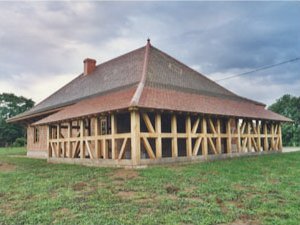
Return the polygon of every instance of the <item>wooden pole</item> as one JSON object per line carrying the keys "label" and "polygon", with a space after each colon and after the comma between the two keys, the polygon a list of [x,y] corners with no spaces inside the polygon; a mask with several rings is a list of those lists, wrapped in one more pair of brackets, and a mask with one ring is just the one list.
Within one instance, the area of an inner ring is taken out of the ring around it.
{"label": "wooden pole", "polygon": [[133,110],[130,112],[131,118],[131,154],[132,164],[135,165],[139,165],[140,163],[141,146],[140,135],[140,115],[138,111],[137,110]]}
{"label": "wooden pole", "polygon": [[268,151],[269,146],[268,139],[268,131],[266,122],[265,121],[263,125],[264,135],[264,151]]}
{"label": "wooden pole", "polygon": [[72,136],[72,122],[69,122],[68,125],[68,133],[67,131],[68,135],[67,133],[68,137],[67,144],[68,145],[67,149],[68,149],[67,157],[70,158],[71,158],[72,154],[71,144],[70,139]]}
{"label": "wooden pole", "polygon": [[47,146],[48,154],[48,158],[52,157],[52,150],[50,144],[50,136],[51,128],[49,124],[47,127]]}
{"label": "wooden pole", "polygon": [[252,140],[251,135],[252,137],[251,132],[251,125],[252,121],[247,121],[247,130],[248,140],[247,144],[248,152],[251,152],[252,150]]}
{"label": "wooden pole", "polygon": [[117,150],[115,135],[117,132],[117,125],[116,118],[114,114],[111,114],[111,128],[112,140],[111,138],[112,144],[112,159],[117,159]]}
{"label": "wooden pole", "polygon": [[260,126],[258,119],[256,122],[257,137],[257,144],[258,150],[260,153],[261,149],[261,124]]}
{"label": "wooden pole", "polygon": [[173,135],[172,140],[172,157],[177,157],[178,155],[178,150],[177,133],[177,122],[176,115],[174,114],[172,114],[171,121],[171,125],[172,137]]}
{"label": "wooden pole", "polygon": [[218,154],[221,154],[222,153],[221,144],[221,123],[219,117],[217,120],[217,128],[216,132],[217,130],[217,135],[218,135],[216,143],[216,147]]}
{"label": "wooden pole", "polygon": [[227,145],[227,153],[231,153],[232,151],[231,144],[232,146],[231,141],[232,143],[231,136],[231,120],[232,119],[228,118],[226,126],[227,142],[226,141]]}
{"label": "wooden pole", "polygon": [[155,132],[157,133],[158,137],[156,139],[156,158],[161,158],[162,156],[162,146],[161,129],[161,114],[157,113],[155,117]]}
{"label": "wooden pole", "polygon": [[59,158],[61,154],[60,141],[59,143],[60,135],[60,124],[57,125],[57,131],[56,129],[57,133],[57,157]]}
{"label": "wooden pole", "polygon": [[190,115],[188,115],[186,116],[185,125],[187,137],[186,140],[186,145],[187,157],[193,156],[192,155],[192,145],[191,130],[191,119]]}
{"label": "wooden pole", "polygon": [[207,157],[208,153],[208,149],[207,134],[207,121],[205,117],[203,117],[201,125],[202,132],[203,136],[202,145],[202,155],[205,157]]}
{"label": "wooden pole", "polygon": [[241,129],[239,119],[236,119],[237,134],[238,138],[237,136],[237,151],[240,152],[241,152]]}
{"label": "wooden pole", "polygon": [[83,158],[81,159],[85,158],[85,154],[84,141],[84,122],[82,118],[80,121],[80,158]]}
{"label": "wooden pole", "polygon": [[95,117],[94,120],[94,128],[95,142],[95,146],[96,158],[99,159],[101,155],[101,153],[99,147],[99,141],[98,137],[99,133],[99,121],[98,117]]}
{"label": "wooden pole", "polygon": [[282,130],[281,123],[278,124],[278,130],[279,128],[278,132],[279,144],[279,149],[277,150],[282,151]]}
{"label": "wooden pole", "polygon": [[275,150],[275,143],[274,128],[274,124],[272,121],[271,128],[271,146],[272,150]]}

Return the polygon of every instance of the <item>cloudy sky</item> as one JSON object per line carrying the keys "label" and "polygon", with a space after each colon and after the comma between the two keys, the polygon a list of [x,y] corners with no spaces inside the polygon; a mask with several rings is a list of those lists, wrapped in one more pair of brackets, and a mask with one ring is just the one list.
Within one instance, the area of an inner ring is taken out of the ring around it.
{"label": "cloudy sky", "polygon": [[[10,92],[27,97],[39,102],[50,94],[81,73],[83,69],[83,59],[87,57],[95,58],[99,63],[145,45],[146,39],[150,36],[152,44],[214,80],[248,71],[258,67],[268,65],[295,58],[300,56],[300,2],[175,2],[95,2],[91,3],[51,2],[16,3],[0,2],[0,92]],[[237,94],[269,104],[286,93],[300,96],[300,60],[282,66],[236,78],[218,82]]]}

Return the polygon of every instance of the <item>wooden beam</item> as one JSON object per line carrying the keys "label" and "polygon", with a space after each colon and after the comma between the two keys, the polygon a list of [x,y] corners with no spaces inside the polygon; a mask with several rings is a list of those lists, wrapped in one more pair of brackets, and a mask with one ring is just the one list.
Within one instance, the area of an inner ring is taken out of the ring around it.
{"label": "wooden beam", "polygon": [[241,127],[239,121],[239,119],[236,119],[237,134],[237,148],[238,152],[241,152]]}
{"label": "wooden beam", "polygon": [[280,122],[278,125],[279,127],[278,126],[278,131],[279,145],[278,150],[281,151],[282,151],[282,130]]}
{"label": "wooden beam", "polygon": [[124,138],[121,148],[119,153],[118,160],[121,160],[122,159],[125,152],[125,149],[128,138]]}
{"label": "wooden beam", "polygon": [[222,153],[221,144],[221,123],[219,117],[217,120],[217,124],[216,129],[218,136],[216,142],[216,148],[218,153],[220,154]]}
{"label": "wooden beam", "polygon": [[218,154],[218,153],[215,146],[211,137],[208,138],[209,142],[207,143],[209,143],[214,153],[214,154]]}
{"label": "wooden beam", "polygon": [[267,125],[264,121],[263,127],[264,133],[264,151],[268,151],[269,147],[268,138],[268,130]]}
{"label": "wooden beam", "polygon": [[155,130],[158,136],[157,135],[156,142],[156,158],[161,158],[162,156],[162,146],[161,129],[161,114],[157,113],[155,116]]}
{"label": "wooden beam", "polygon": [[275,143],[274,128],[274,123],[271,123],[271,146],[272,150],[275,150]]}
{"label": "wooden beam", "polygon": [[202,155],[205,157],[207,157],[208,153],[208,149],[207,136],[207,122],[205,117],[203,117],[201,125],[203,137],[202,144]]}
{"label": "wooden beam", "polygon": [[138,111],[137,110],[133,110],[130,112],[131,118],[131,157],[133,165],[139,165],[140,163],[140,156],[141,152],[140,145],[140,115]]}
{"label": "wooden beam", "polygon": [[84,121],[82,120],[80,120],[80,158],[83,158],[81,159],[85,158],[85,154],[84,139]]}
{"label": "wooden beam", "polygon": [[108,159],[108,155],[107,142],[106,144],[107,140],[105,138],[101,140],[101,152],[103,159]]}
{"label": "wooden beam", "polygon": [[247,130],[248,138],[247,136],[248,141],[247,142],[247,146],[248,152],[251,152],[252,151],[252,147],[251,134],[251,125],[252,121],[247,121]]}
{"label": "wooden beam", "polygon": [[257,146],[259,153],[261,150],[261,125],[260,125],[258,120],[256,121],[257,135]]}
{"label": "wooden beam", "polygon": [[112,137],[111,142],[112,142],[111,146],[112,150],[112,159],[116,159],[117,157],[117,151],[116,142],[115,135],[117,132],[117,123],[116,118],[114,114],[111,114],[111,131]]}
{"label": "wooden beam", "polygon": [[200,118],[198,117],[193,126],[192,131],[193,134],[196,134],[200,121]]}
{"label": "wooden beam", "polygon": [[51,128],[48,124],[47,129],[47,146],[48,158],[51,158],[52,156],[52,151],[50,143],[50,138]]}
{"label": "wooden beam", "polygon": [[94,119],[94,127],[95,143],[95,147],[96,157],[98,160],[101,156],[101,152],[99,146],[99,139],[97,137],[99,134],[99,119],[100,118],[96,117]]}
{"label": "wooden beam", "polygon": [[67,146],[68,152],[67,157],[70,158],[71,158],[72,154],[72,148],[71,144],[70,139],[72,136],[72,127],[71,129],[72,125],[70,121],[68,124],[67,137],[68,137]]}
{"label": "wooden beam", "polygon": [[186,116],[185,125],[187,137],[186,140],[186,149],[187,157],[193,156],[192,155],[192,146],[191,129],[191,119],[190,115],[188,115]]}
{"label": "wooden beam", "polygon": [[193,150],[193,155],[196,156],[198,155],[199,148],[201,143],[202,137],[198,137],[195,143]]}
{"label": "wooden beam", "polygon": [[91,159],[94,159],[95,158],[92,152],[90,147],[89,142],[88,140],[85,140],[86,147],[90,156]]}
{"label": "wooden beam", "polygon": [[57,157],[59,158],[61,154],[60,141],[59,143],[60,133],[60,124],[57,125],[57,131],[56,129],[57,133],[56,136],[57,134]]}
{"label": "wooden beam", "polygon": [[208,119],[210,120],[208,120],[213,133],[216,134],[217,132],[215,128],[214,124],[211,118]]}
{"label": "wooden beam", "polygon": [[142,139],[144,144],[144,146],[150,158],[151,159],[155,159],[155,155],[151,146],[150,143],[149,143],[147,138],[143,137]]}
{"label": "wooden beam", "polygon": [[226,126],[227,142],[226,141],[227,147],[227,153],[231,153],[232,151],[231,147],[232,143],[231,145],[232,142],[231,137],[232,139],[231,134],[231,120],[230,117],[227,121]]}
{"label": "wooden beam", "polygon": [[149,114],[143,113],[142,112],[142,117],[149,132],[151,133],[155,133],[155,131],[152,124],[150,119],[148,115]]}
{"label": "wooden beam", "polygon": [[172,114],[171,119],[171,129],[173,137],[172,138],[172,157],[177,157],[178,155],[178,148],[177,135],[176,137],[177,133],[177,122],[176,115],[174,114]]}

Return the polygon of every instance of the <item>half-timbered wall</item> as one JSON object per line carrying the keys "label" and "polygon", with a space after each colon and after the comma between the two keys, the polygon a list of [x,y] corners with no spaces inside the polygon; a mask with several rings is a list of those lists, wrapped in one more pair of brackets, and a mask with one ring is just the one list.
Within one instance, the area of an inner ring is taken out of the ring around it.
{"label": "half-timbered wall", "polygon": [[196,158],[199,157],[206,159],[211,155],[216,155],[270,151],[277,151],[282,149],[281,128],[280,123],[276,122],[246,119],[220,117],[189,114],[166,113],[131,110],[129,113],[109,114],[94,117],[84,118],[62,123],[49,125],[48,132],[48,158],[54,158],[87,159],[113,162],[116,165],[126,161],[127,165],[141,165],[158,161],[162,163],[169,160]]}

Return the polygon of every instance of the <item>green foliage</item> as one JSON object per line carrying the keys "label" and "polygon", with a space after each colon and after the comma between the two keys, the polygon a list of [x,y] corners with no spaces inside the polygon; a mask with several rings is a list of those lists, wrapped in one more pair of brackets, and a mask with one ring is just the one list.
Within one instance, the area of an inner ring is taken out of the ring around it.
{"label": "green foliage", "polygon": [[0,224],[285,224],[298,225],[300,220],[300,163],[300,152],[266,155],[203,163],[198,163],[181,166],[169,166],[153,167],[140,170],[131,170],[107,168],[96,168],[71,165],[48,164],[45,160],[32,159],[21,157],[11,157],[12,154],[26,154],[24,149],[0,149]]}
{"label": "green foliage", "polygon": [[2,93],[1,95],[0,93],[0,146],[9,146],[13,144],[11,143],[14,143],[16,139],[21,137],[25,137],[25,130],[23,126],[19,124],[8,124],[6,121],[7,119],[23,112],[33,107],[34,106],[34,102],[30,99],[25,99],[27,98],[21,96],[17,96],[13,94],[6,93]]}
{"label": "green foliage", "polygon": [[283,145],[286,146],[300,146],[300,97],[297,97],[289,95],[284,95],[273,104],[269,107],[269,109],[280,114],[292,119],[295,123],[287,123],[283,124],[282,129]]}
{"label": "green foliage", "polygon": [[19,137],[21,138],[16,138],[16,139],[13,144],[13,147],[24,147],[26,145],[27,141],[28,140],[24,137]]}

